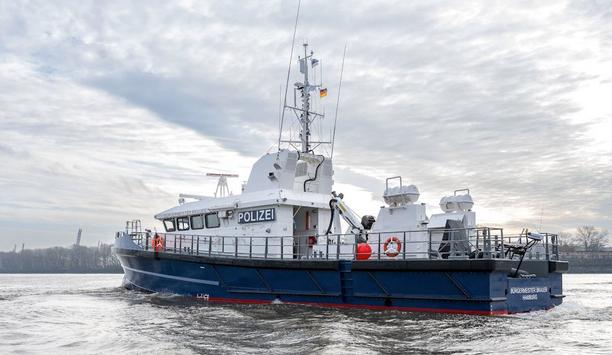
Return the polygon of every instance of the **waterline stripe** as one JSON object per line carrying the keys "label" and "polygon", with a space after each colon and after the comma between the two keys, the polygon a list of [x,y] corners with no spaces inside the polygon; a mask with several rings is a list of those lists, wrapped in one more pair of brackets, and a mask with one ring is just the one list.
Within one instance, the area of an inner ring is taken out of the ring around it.
{"label": "waterline stripe", "polygon": [[122,267],[125,269],[134,272],[165,278],[183,281],[203,284],[219,286],[219,282],[216,281],[204,280],[197,279],[170,275],[151,272],[132,268],[125,266]]}

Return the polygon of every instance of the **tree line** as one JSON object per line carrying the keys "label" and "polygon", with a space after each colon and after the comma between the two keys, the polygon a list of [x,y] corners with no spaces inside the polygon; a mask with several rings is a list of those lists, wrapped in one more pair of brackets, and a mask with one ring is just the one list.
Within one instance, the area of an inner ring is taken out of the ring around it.
{"label": "tree line", "polygon": [[108,273],[123,272],[118,260],[111,250],[111,245],[107,244],[101,244],[97,247],[93,247],[79,246],[75,245],[69,248],[63,247],[54,247],[42,249],[25,249],[18,252],[14,251],[10,252],[0,252],[0,273]]}
{"label": "tree line", "polygon": [[565,252],[584,251],[594,252],[603,250],[607,243],[609,234],[607,230],[598,228],[591,225],[586,225],[577,228],[575,233],[564,232],[559,234],[559,251]]}

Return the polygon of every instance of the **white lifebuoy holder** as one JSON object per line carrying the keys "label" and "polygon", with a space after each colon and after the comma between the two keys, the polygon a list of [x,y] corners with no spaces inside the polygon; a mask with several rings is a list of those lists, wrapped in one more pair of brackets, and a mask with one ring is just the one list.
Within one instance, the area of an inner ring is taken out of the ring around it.
{"label": "white lifebuoy holder", "polygon": [[384,244],[384,253],[389,257],[396,257],[401,252],[402,244],[401,246],[401,242],[398,237],[392,236],[388,238],[387,239]]}

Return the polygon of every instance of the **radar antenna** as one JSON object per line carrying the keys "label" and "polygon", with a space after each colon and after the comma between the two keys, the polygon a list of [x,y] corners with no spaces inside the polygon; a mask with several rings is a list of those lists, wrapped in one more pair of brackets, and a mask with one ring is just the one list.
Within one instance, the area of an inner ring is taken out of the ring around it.
{"label": "radar antenna", "polygon": [[232,194],[230,190],[227,182],[227,178],[230,177],[237,177],[240,175],[236,174],[213,173],[207,173],[206,176],[213,177],[217,177],[219,178],[215,193],[214,194],[215,197],[224,197],[231,196]]}

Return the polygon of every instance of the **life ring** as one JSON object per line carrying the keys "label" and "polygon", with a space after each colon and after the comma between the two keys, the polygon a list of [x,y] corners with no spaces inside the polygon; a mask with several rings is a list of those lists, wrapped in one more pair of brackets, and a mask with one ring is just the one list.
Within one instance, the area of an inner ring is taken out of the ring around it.
{"label": "life ring", "polygon": [[158,234],[156,234],[154,238],[152,240],[152,246],[155,252],[163,251],[165,242],[163,237],[162,237]]}
{"label": "life ring", "polygon": [[388,238],[384,244],[384,249],[383,247],[385,254],[389,257],[396,257],[401,251],[401,246],[402,248],[401,242],[398,237],[392,236]]}

